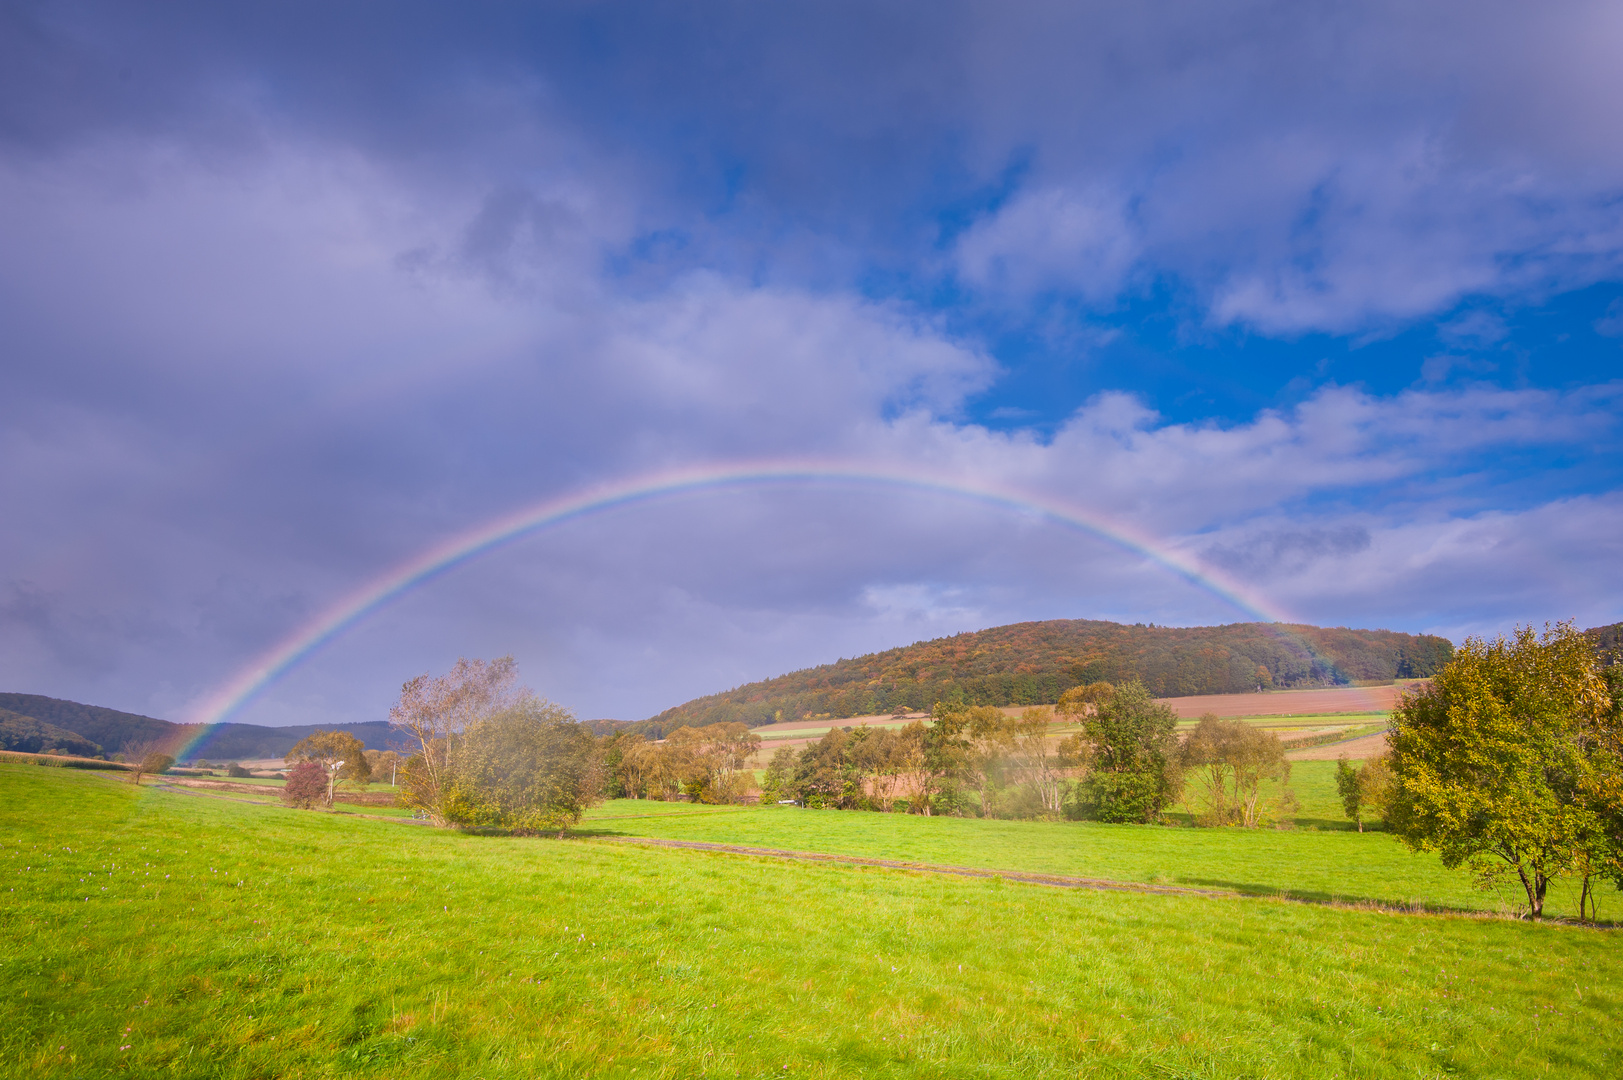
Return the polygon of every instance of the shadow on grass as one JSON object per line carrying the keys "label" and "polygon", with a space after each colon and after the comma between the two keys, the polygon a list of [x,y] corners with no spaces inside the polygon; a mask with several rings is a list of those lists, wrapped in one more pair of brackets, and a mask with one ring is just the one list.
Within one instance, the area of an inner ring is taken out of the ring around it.
{"label": "shadow on grass", "polygon": [[[1300,903],[1402,913],[1465,916],[1476,918],[1511,917],[1508,913],[1496,912],[1490,909],[1441,904],[1427,901],[1368,897],[1316,890],[1290,889],[1248,882],[1238,882],[1220,879],[1179,876],[1174,879],[1178,884],[1192,887],[1227,890],[1246,897],[1273,898]],[[1566,921],[1551,918],[1544,921]]]}
{"label": "shadow on grass", "polygon": [[[1295,826],[1300,829],[1324,832],[1359,832],[1356,823],[1342,819],[1329,819],[1300,817],[1292,819]],[[1387,831],[1383,823],[1366,821],[1362,831],[1366,833]]]}

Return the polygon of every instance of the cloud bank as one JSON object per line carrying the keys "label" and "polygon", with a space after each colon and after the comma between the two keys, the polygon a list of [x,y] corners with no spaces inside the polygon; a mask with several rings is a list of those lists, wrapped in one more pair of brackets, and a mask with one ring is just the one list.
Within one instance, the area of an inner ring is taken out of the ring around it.
{"label": "cloud bank", "polygon": [[[235,671],[367,580],[469,526],[592,484],[679,467],[781,458],[853,460],[1053,497],[1160,537],[1304,620],[1465,635],[1551,618],[1623,618],[1607,575],[1619,552],[1618,207],[1623,195],[1617,14],[1603,5],[1244,6],[851,8],[651,5],[621,21],[599,9],[390,9],[289,6],[251,16],[176,5],[163,18],[117,5],[10,6],[0,61],[0,310],[6,390],[0,404],[0,685],[182,719]],[[867,650],[1021,618],[1096,617],[1180,624],[1251,617],[1116,546],[948,497],[794,484],[709,492],[603,515],[532,537],[420,588],[311,659],[241,717],[278,724],[378,718],[403,679],[465,655],[517,654],[528,682],[586,715],[637,718],[701,692]],[[1277,393],[1262,404],[1191,411],[1143,382],[1155,363],[1100,346],[1153,323],[1182,344],[1174,391],[1248,379],[1260,341],[1280,357]],[[1525,326],[1565,296],[1583,363],[1540,359]],[[1326,375],[1326,341],[1352,357]]]}

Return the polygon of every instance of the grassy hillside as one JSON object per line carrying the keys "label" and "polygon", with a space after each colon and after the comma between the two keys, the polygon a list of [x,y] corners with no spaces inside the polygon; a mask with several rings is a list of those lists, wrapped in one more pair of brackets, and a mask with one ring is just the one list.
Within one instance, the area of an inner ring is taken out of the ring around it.
{"label": "grassy hillside", "polygon": [[[191,797],[53,769],[0,766],[0,924],[0,1078],[112,1074],[218,1077],[796,1077],[1255,1076],[1259,1077],[1617,1076],[1623,1058],[1612,1032],[1623,1005],[1623,959],[1610,932],[1502,921],[1387,914],[1267,900],[1068,890],[981,879],[655,848],[603,838],[561,842],[455,834],[404,824]],[[998,823],[898,817],[911,833],[892,840],[939,853],[1018,852]],[[878,821],[881,815],[698,809],[693,826],[759,819],[803,846],[821,844],[819,827]],[[1196,830],[1106,826],[1072,830],[1097,856],[1130,861],[1147,838],[1197,836]],[[1244,850],[1271,835],[1227,833],[1228,845],[1206,851],[1205,877],[1267,881],[1268,868]],[[1305,833],[1293,860],[1330,867],[1383,837]]]}
{"label": "grassy hillside", "polygon": [[1161,697],[1304,687],[1376,682],[1431,675],[1453,654],[1450,641],[1433,636],[1282,624],[1236,624],[1218,627],[1170,628],[1084,620],[1055,620],[1011,625],[930,641],[799,671],[690,701],[653,717],[645,726],[662,730],[730,720],[756,725],[826,713],[838,718],[888,712],[901,708],[928,709],[937,701],[961,700],[971,704],[1010,705],[1052,703],[1070,686],[1100,680],[1119,682],[1136,676]]}

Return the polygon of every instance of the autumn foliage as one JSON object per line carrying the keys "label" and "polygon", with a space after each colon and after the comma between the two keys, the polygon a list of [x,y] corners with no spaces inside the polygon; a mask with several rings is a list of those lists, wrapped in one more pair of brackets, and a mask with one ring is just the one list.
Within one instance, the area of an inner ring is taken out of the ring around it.
{"label": "autumn foliage", "polygon": [[720,722],[740,722],[752,726],[822,714],[845,717],[930,709],[938,702],[995,706],[1052,704],[1073,687],[1104,681],[1119,685],[1138,680],[1156,697],[1382,682],[1431,675],[1452,655],[1452,644],[1441,637],[1390,632],[1258,623],[1196,628],[1146,627],[1091,620],[1053,620],[1017,624],[943,638],[811,668],[686,702],[638,725],[654,739],[683,726],[699,727]]}
{"label": "autumn foliage", "polygon": [[307,809],[326,801],[328,786],[327,772],[313,759],[297,762],[287,774],[281,797],[284,803],[290,806]]}

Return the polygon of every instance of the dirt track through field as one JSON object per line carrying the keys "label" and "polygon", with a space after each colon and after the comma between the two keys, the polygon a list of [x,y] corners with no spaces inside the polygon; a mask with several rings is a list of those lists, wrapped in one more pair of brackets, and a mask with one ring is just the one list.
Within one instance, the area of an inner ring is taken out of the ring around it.
{"label": "dirt track through field", "polygon": [[[1058,888],[1240,900],[1272,899],[1295,904],[1391,914],[1436,916],[1475,919],[1498,919],[1504,916],[1484,911],[1415,904],[1397,904],[1366,900],[1345,900],[1294,895],[1284,890],[1252,893],[1230,890],[1136,882],[935,864],[926,864],[851,855],[798,851],[705,842],[638,837],[582,836],[583,841],[633,844],[835,865],[862,866],[977,879],[993,879]],[[1610,928],[1616,924],[1593,924],[1600,928]],[[1566,924],[1566,920],[1551,919],[1546,922]]]}
{"label": "dirt track through field", "polygon": [[1350,760],[1366,760],[1385,754],[1388,749],[1386,729],[1371,734],[1326,745],[1288,752],[1285,757],[1292,761],[1325,761],[1336,760],[1344,755]]}
{"label": "dirt track through field", "polygon": [[801,861],[867,866],[982,879],[1000,878],[1005,880],[1056,887],[1219,898],[1239,898],[1245,894],[1234,891],[1045,874],[934,864],[926,864],[859,856],[765,848],[707,842],[635,837],[590,837],[594,841],[636,844]]}
{"label": "dirt track through field", "polygon": [[[852,855],[644,837],[600,836],[578,836],[580,841],[631,844],[833,865],[862,866],[986,880],[995,879],[1057,888],[1225,899],[1275,899],[1292,903],[1389,913],[1491,919],[1501,916],[1481,911],[1360,901],[1351,902],[1291,895],[1286,891],[1259,894],[1228,890],[935,864],[918,863]],[[266,808],[281,808],[277,803],[237,798],[209,791],[183,788],[159,781],[153,789],[199,798],[234,802]],[[340,811],[342,815],[410,825],[427,826],[431,823],[417,819]],[[649,815],[673,819],[689,815]],[[578,827],[589,828],[594,822],[586,819]],[[1604,929],[1617,924],[1602,923]]]}

